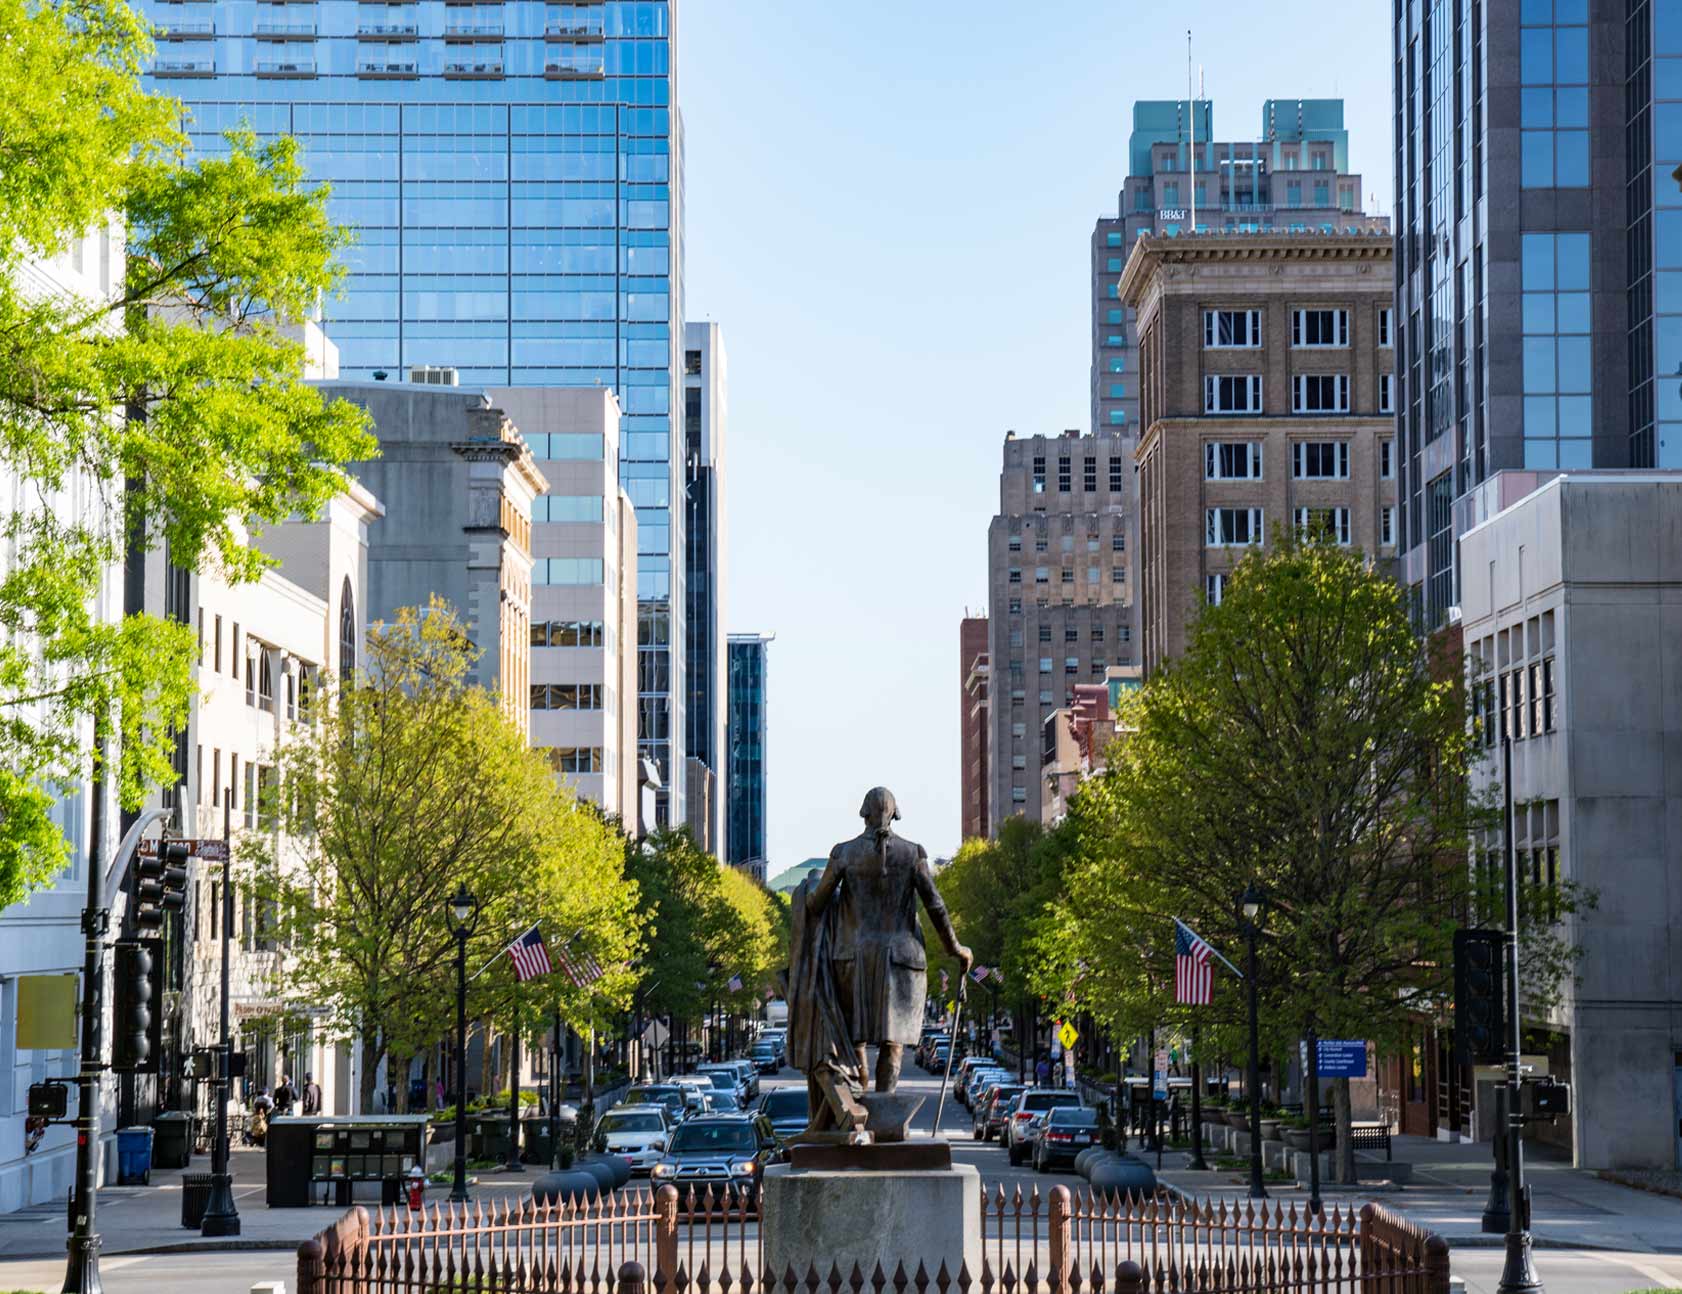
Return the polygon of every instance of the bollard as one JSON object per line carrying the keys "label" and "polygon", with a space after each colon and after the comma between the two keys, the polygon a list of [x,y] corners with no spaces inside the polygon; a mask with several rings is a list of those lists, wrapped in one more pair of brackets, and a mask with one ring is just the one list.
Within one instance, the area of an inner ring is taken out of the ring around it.
{"label": "bollard", "polygon": [[617,1287],[616,1294],[645,1294],[645,1270],[641,1264],[631,1260],[620,1266],[617,1276]]}
{"label": "bollard", "polygon": [[1141,1265],[1131,1260],[1126,1260],[1117,1265],[1115,1275],[1114,1294],[1145,1294],[1145,1277]]}

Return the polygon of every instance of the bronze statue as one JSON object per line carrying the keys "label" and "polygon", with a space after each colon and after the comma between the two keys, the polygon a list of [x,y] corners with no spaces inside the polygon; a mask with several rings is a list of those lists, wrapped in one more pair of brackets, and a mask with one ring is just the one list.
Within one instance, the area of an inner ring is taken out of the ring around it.
{"label": "bronze statue", "polygon": [[791,1064],[807,1073],[813,1116],[811,1130],[853,1132],[864,1127],[865,1113],[857,1098],[863,1088],[867,1045],[878,1046],[875,1089],[886,1094],[896,1088],[905,1046],[919,1040],[926,995],[926,954],[917,912],[919,898],[946,951],[968,972],[973,956],[956,937],[923,848],[894,834],[890,823],[900,818],[892,792],[877,786],[866,795],[860,814],[867,826],[858,836],[835,846],[819,880],[805,880],[794,894],[789,987],[789,1052]]}

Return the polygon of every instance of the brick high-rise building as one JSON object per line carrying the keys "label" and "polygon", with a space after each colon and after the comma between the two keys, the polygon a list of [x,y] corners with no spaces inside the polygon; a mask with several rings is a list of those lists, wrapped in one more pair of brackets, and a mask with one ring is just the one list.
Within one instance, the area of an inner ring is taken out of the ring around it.
{"label": "brick high-rise building", "polygon": [[1128,567],[1128,508],[1134,467],[1131,440],[1118,434],[1085,435],[1068,430],[1058,437],[1006,435],[1000,481],[1000,509],[989,525],[989,827],[992,832],[1011,814],[1040,819],[1041,730],[1050,711],[1070,704],[1075,683],[1103,681],[1109,665],[1133,663],[1132,587]]}
{"label": "brick high-rise building", "polygon": [[1274,234],[1180,238],[1148,237],[1136,241],[1121,281],[1122,298],[1137,313],[1142,361],[1139,539],[1141,652],[1147,673],[1184,649],[1188,627],[1203,601],[1220,601],[1227,576],[1249,549],[1287,531],[1322,534],[1383,559],[1394,559],[1396,538],[1392,242],[1386,234]]}
{"label": "brick high-rise building", "polygon": [[960,699],[962,839],[989,836],[988,708],[989,698],[988,618],[984,616],[966,616],[960,623]]}

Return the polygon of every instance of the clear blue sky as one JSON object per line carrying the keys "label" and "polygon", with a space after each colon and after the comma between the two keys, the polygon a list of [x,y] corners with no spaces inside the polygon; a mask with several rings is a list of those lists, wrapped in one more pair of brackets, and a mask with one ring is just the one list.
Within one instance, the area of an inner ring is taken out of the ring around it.
{"label": "clear blue sky", "polygon": [[905,833],[942,857],[959,843],[958,619],[986,601],[985,529],[995,509],[1003,433],[1088,427],[1089,235],[1096,216],[1113,211],[1124,170],[1132,101],[1186,95],[1185,29],[1192,28],[1219,139],[1253,137],[1265,97],[1344,97],[1353,164],[1388,213],[1392,188],[1388,0],[1333,6],[1314,0],[1186,0],[1171,6],[1096,0],[851,0],[689,0],[680,19],[680,90],[687,133],[687,313],[722,323],[729,360],[727,628],[775,632],[770,671],[769,860],[774,873],[855,834],[862,793],[881,782],[898,794]]}

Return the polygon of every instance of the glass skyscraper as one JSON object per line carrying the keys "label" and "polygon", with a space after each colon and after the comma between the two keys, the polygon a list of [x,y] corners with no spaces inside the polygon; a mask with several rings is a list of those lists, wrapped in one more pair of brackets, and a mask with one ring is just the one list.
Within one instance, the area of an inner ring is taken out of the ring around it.
{"label": "glass skyscraper", "polygon": [[1422,625],[1440,625],[1460,600],[1459,536],[1561,470],[1682,467],[1682,195],[1671,173],[1682,159],[1682,4],[1657,0],[1394,0],[1398,433],[1403,574]]}
{"label": "glass skyscraper", "polygon": [[580,2],[417,0],[140,0],[145,15],[161,29],[150,82],[186,103],[195,146],[214,152],[225,130],[247,124],[261,136],[289,133],[301,141],[308,174],[333,185],[332,216],[360,231],[343,298],[324,303],[326,331],[340,349],[343,377],[405,379],[421,366],[454,369],[462,386],[600,385],[615,390],[622,408],[621,479],[637,508],[639,525],[639,728],[641,753],[657,762],[664,785],[661,820],[683,821],[684,539],[681,406],[683,177],[673,0],[584,0]]}
{"label": "glass skyscraper", "polygon": [[767,785],[766,780],[768,732],[767,701],[768,650],[774,635],[730,634],[727,641],[728,708],[727,861],[764,879],[766,868]]}

